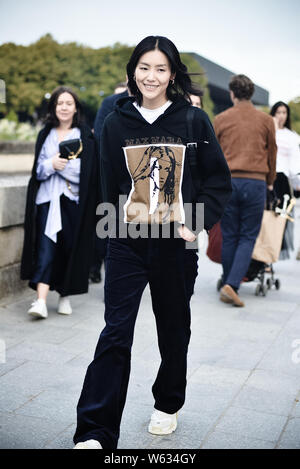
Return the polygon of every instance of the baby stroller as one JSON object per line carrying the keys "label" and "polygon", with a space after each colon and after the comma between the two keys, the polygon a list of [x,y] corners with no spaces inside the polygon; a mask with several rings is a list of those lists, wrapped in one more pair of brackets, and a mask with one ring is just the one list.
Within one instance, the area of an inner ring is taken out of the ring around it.
{"label": "baby stroller", "polygon": [[[268,193],[267,198],[267,208],[264,212],[260,231],[252,254],[252,258],[246,275],[242,282],[250,282],[256,280],[258,281],[255,291],[255,296],[266,296],[267,292],[274,286],[277,291],[281,286],[279,278],[275,278],[275,273],[272,264],[278,260],[281,248],[286,222],[287,219],[294,221],[289,215],[295,204],[295,199],[285,194],[282,208],[278,208],[278,200],[274,193]],[[206,254],[214,262],[221,264],[222,237],[220,221],[210,230],[209,235],[208,247]],[[223,276],[217,282],[217,290],[219,291],[223,285]],[[288,204],[289,198],[291,203]]]}

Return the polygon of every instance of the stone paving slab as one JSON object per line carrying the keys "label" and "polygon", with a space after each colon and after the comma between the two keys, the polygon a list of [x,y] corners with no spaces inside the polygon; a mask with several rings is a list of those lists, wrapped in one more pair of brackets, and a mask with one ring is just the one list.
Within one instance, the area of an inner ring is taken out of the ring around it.
{"label": "stone paving slab", "polygon": [[258,439],[265,440],[271,442],[275,445],[286,423],[286,417],[265,412],[260,412],[256,410],[252,410],[239,407],[231,406],[216,426],[216,430],[231,433],[237,436],[242,435],[247,438]]}
{"label": "stone paving slab", "polygon": [[55,438],[58,433],[63,432],[66,427],[66,425],[53,418],[48,420],[20,415],[13,413],[0,413],[1,425],[1,449],[40,449],[44,447]]}
{"label": "stone paving slab", "polygon": [[231,449],[235,450],[236,449],[244,450],[249,449],[273,449],[274,445],[272,442],[246,437],[244,435],[240,435],[228,433],[216,430],[211,434],[201,448],[204,449],[227,449],[225,450]]}
{"label": "stone paving slab", "polygon": [[[205,255],[205,246],[200,250],[199,273],[192,302],[192,332],[188,362],[188,386],[185,406],[179,413],[178,429],[172,435],[161,437],[150,435],[146,430],[153,407],[152,387],[160,362],[155,322],[151,307],[149,288],[145,290],[136,324],[134,343],[132,353],[132,368],[127,400],[122,421],[119,448],[177,449],[212,448],[237,449],[300,448],[300,262],[295,260],[295,252],[290,260],[277,262],[274,268],[283,285],[279,291],[271,289],[266,297],[255,297],[256,281],[242,285],[240,292],[246,304],[245,308],[234,308],[219,301],[216,284],[220,274],[220,266],[209,261]],[[5,363],[0,363],[0,448],[70,449],[73,445],[72,440],[76,423],[76,407],[87,367],[92,359],[98,336],[104,325],[103,285],[91,285],[89,294],[72,297],[73,314],[69,317],[56,314],[57,296],[53,291],[49,296],[49,317],[46,321],[31,319],[26,312],[35,294],[28,290],[21,296],[0,302],[0,339],[5,345]],[[295,238],[296,249],[300,241],[300,229],[296,225]]]}

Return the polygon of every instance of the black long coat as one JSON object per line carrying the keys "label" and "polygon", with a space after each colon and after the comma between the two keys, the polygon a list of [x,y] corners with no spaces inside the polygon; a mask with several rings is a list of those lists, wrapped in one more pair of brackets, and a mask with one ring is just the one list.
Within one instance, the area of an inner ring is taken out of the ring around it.
{"label": "black long coat", "polygon": [[[86,293],[88,289],[89,270],[92,256],[93,238],[96,227],[96,207],[100,200],[100,187],[99,158],[95,138],[88,126],[80,126],[83,149],[81,156],[81,167],[79,191],[79,200],[78,217],[72,250],[67,265],[59,265],[59,255],[55,261],[50,289],[55,289],[60,295],[65,296]],[[35,156],[31,178],[28,185],[24,228],[24,241],[21,265],[21,279],[30,281],[34,272],[36,256],[36,206],[35,202],[40,183],[36,177],[36,170],[38,158],[43,145],[52,127],[47,125],[40,132],[37,139],[35,150]]]}

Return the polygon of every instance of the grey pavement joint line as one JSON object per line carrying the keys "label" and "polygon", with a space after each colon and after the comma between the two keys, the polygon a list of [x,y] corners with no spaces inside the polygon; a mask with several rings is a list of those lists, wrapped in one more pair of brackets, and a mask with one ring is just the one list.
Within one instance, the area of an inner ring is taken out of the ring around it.
{"label": "grey pavement joint line", "polygon": [[16,364],[17,365],[12,368],[7,370],[7,371],[0,375],[0,380],[1,382],[1,378],[5,376],[11,372],[22,366],[28,362],[28,360],[24,360],[24,362]]}
{"label": "grey pavement joint line", "polygon": [[[24,407],[30,402],[31,402],[46,391],[42,390],[36,394],[31,396],[28,400],[24,402],[18,407],[14,409],[12,413],[18,413],[18,411]],[[29,416],[30,418],[30,415]]]}
{"label": "grey pavement joint line", "polygon": [[293,417],[292,412],[296,406],[300,399],[300,391],[299,391],[295,399],[291,410],[291,414],[288,416],[285,424],[280,434],[275,446],[275,449],[278,449],[288,424]]}
{"label": "grey pavement joint line", "polygon": [[298,305],[295,305],[295,307],[292,311],[289,316],[281,327],[273,341],[271,342],[265,351],[262,355],[260,359],[252,371],[259,369],[259,365],[268,354],[270,350],[277,340],[282,333],[288,323],[294,314],[296,309],[297,309]]}
{"label": "grey pavement joint line", "polygon": [[[223,411],[220,415],[215,421],[211,428],[207,433],[203,439],[199,447],[201,449],[206,443],[209,438],[215,430],[218,424],[222,419],[225,415],[230,407],[232,407],[234,401],[237,397],[241,391],[245,384],[245,382],[239,390],[238,390],[232,398],[228,405]],[[249,379],[249,375],[248,378],[247,377],[246,381]]]}
{"label": "grey pavement joint line", "polygon": [[75,424],[69,424],[60,432],[56,435],[55,436],[55,437],[50,439],[44,443],[43,448],[43,449],[47,448],[48,445],[51,445],[51,443],[58,439],[60,436],[65,434],[66,432],[67,434],[68,429],[69,429]]}

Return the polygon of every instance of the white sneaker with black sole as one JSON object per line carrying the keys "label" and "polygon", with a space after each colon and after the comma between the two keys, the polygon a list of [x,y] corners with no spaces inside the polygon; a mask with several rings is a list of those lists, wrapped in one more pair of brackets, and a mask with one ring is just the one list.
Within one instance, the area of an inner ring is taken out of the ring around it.
{"label": "white sneaker with black sole", "polygon": [[102,449],[102,447],[100,443],[96,440],[91,439],[84,442],[81,442],[77,443],[73,449]]}
{"label": "white sneaker with black sole", "polygon": [[59,299],[57,313],[60,314],[67,315],[71,315],[72,313],[72,308],[68,297],[60,297]]}
{"label": "white sneaker with black sole", "polygon": [[159,435],[165,435],[170,434],[176,430],[177,426],[177,413],[171,414],[166,413],[158,410],[156,410],[152,413],[150,422],[148,427],[148,431],[152,434]]}
{"label": "white sneaker with black sole", "polygon": [[44,319],[48,317],[48,313],[46,303],[43,299],[36,299],[32,304],[29,310],[28,309],[28,314],[34,317],[38,318],[42,318]]}

